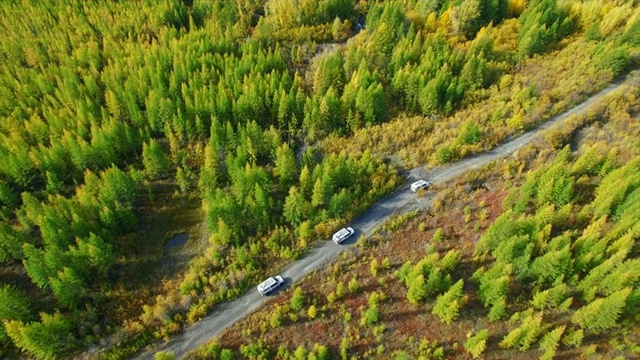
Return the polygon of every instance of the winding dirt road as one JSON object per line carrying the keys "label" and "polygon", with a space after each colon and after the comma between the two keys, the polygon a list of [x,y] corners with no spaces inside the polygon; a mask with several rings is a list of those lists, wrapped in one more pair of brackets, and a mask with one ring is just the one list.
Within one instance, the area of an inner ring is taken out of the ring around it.
{"label": "winding dirt road", "polygon": [[[425,177],[433,184],[444,183],[469,170],[481,167],[494,160],[508,156],[515,151],[536,140],[538,135],[545,130],[567,119],[571,116],[583,113],[598,100],[625,86],[626,82],[611,85],[569,110],[549,120],[530,131],[491,150],[449,165],[432,169],[426,172],[422,166],[408,171],[404,185],[394,193],[382,199],[348,224],[356,230],[356,234],[339,246],[328,240],[320,242],[306,253],[303,258],[291,263],[280,273],[285,279],[284,289],[314,270],[320,268],[333,261],[339,253],[352,247],[361,235],[370,236],[375,229],[391,216],[400,214],[410,210],[430,207],[434,194],[429,191],[425,197],[418,197],[410,191],[409,184],[417,179]],[[150,349],[136,356],[137,359],[153,359],[156,352],[163,351],[173,353],[177,358],[181,358],[218,335],[227,328],[255,311],[268,301],[268,297],[261,297],[255,289],[251,289],[246,294],[234,301],[217,306],[217,310],[166,343],[156,344]]]}

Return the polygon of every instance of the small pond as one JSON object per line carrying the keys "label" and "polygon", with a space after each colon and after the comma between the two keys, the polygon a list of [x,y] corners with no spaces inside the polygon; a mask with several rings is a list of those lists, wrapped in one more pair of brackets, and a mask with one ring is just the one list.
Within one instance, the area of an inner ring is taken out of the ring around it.
{"label": "small pond", "polygon": [[174,248],[182,246],[187,242],[188,238],[188,234],[184,233],[181,233],[176,235],[167,241],[165,245],[165,250],[170,250]]}

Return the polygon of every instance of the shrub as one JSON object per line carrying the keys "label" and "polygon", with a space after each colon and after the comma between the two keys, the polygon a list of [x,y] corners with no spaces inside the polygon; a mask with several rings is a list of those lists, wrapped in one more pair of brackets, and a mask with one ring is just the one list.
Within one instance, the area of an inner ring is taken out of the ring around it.
{"label": "shrub", "polygon": [[[421,359],[425,358],[428,359],[433,359],[435,360],[444,358],[444,348],[438,345],[436,341],[431,342],[426,338],[421,340],[418,349],[417,356]],[[453,347],[454,348],[458,347],[454,342]]]}
{"label": "shrub", "polygon": [[262,340],[260,340],[256,343],[250,343],[246,345],[242,345],[240,348],[242,354],[247,358],[256,358],[260,356],[266,356],[268,353]]}
{"label": "shrub", "polygon": [[276,307],[275,312],[271,315],[270,324],[272,328],[276,328],[280,326],[281,326],[283,319],[283,315],[282,311],[280,307]]}
{"label": "shrub", "polygon": [[402,267],[395,272],[395,276],[402,282],[406,285],[408,286],[407,282],[409,274],[410,274],[412,269],[412,265],[411,261],[406,261],[402,266]]}
{"label": "shrub", "polygon": [[175,360],[176,358],[174,354],[169,352],[162,351],[159,351],[154,355],[154,359],[157,360]]}
{"label": "shrub", "polygon": [[378,272],[379,266],[378,260],[374,258],[371,262],[370,267],[371,276],[376,277]]}
{"label": "shrub", "polygon": [[278,348],[277,354],[276,357],[282,359],[287,359],[290,357],[290,353],[286,346],[282,345],[281,344]]}
{"label": "shrub", "polygon": [[347,360],[348,358],[349,342],[347,337],[343,337],[341,341],[340,349],[341,359],[343,360]]}
{"label": "shrub", "polygon": [[489,217],[490,214],[488,209],[485,208],[481,210],[479,214],[479,220],[482,222],[486,221]]}
{"label": "shrub", "polygon": [[395,231],[401,228],[409,221],[415,218],[419,215],[419,211],[415,210],[417,211],[412,211],[402,215],[397,216],[389,220],[382,226],[382,230],[387,231]]}
{"label": "shrub", "polygon": [[484,329],[475,335],[468,334],[467,337],[468,338],[464,345],[465,350],[475,359],[479,358],[482,354],[486,348],[486,344],[488,337],[488,330]]}
{"label": "shrub", "polygon": [[294,359],[299,360],[306,360],[308,352],[306,348],[302,345],[299,345],[295,352],[294,353]]}
{"label": "shrub", "polygon": [[318,313],[317,309],[315,305],[311,305],[308,310],[307,314],[310,319],[315,319],[318,314]]}
{"label": "shrub", "polygon": [[304,306],[305,301],[305,297],[304,293],[300,287],[297,287],[294,291],[290,301],[290,306],[292,310],[297,311],[301,310]]}
{"label": "shrub", "polygon": [[628,52],[625,48],[619,47],[614,49],[605,49],[600,55],[598,59],[597,64],[599,69],[608,69],[612,71],[615,77],[616,76],[622,73],[628,68],[631,61]]}
{"label": "shrub", "polygon": [[232,360],[234,359],[234,355],[232,351],[233,350],[228,349],[223,349],[220,354],[220,360]]}
{"label": "shrub", "polygon": [[326,346],[322,345],[316,343],[314,346],[314,350],[316,357],[317,360],[328,360],[329,358],[329,354],[328,349]]}
{"label": "shrub", "polygon": [[382,260],[381,264],[381,268],[385,270],[388,270],[391,266],[391,265],[390,261],[388,257],[386,257]]}
{"label": "shrub", "polygon": [[598,349],[597,344],[592,344],[585,347],[582,352],[583,356],[583,357],[587,358],[591,357],[596,354],[597,350]]}
{"label": "shrub", "polygon": [[620,37],[620,41],[629,43],[634,46],[640,46],[640,19],[637,19],[632,25],[628,26],[626,32]]}
{"label": "shrub", "polygon": [[439,146],[436,150],[435,154],[437,163],[441,164],[445,164],[454,160],[455,157],[453,152],[450,148],[449,146],[443,144]]}
{"label": "shrub", "polygon": [[349,281],[348,286],[349,291],[351,294],[355,294],[359,289],[359,285],[357,277],[357,275],[353,275],[355,276]]}
{"label": "shrub", "polygon": [[202,353],[203,353],[210,356],[214,358],[218,358],[220,355],[222,348],[220,344],[216,342],[214,342],[210,344],[203,347]]}
{"label": "shrub", "polygon": [[350,312],[346,312],[344,315],[344,321],[347,322],[351,321],[352,317],[352,314]]}
{"label": "shrub", "polygon": [[337,299],[338,298],[335,292],[332,292],[327,295],[327,301],[329,304],[333,304]]}
{"label": "shrub", "polygon": [[363,323],[369,326],[376,324],[379,320],[380,314],[378,308],[374,305],[375,306],[370,306],[365,312],[363,317],[362,322]]}
{"label": "shrub", "polygon": [[375,306],[378,305],[380,299],[380,295],[376,292],[372,292],[374,293],[371,293],[368,300],[368,304],[371,306]]}
{"label": "shrub", "polygon": [[434,233],[432,237],[433,241],[436,243],[441,243],[444,238],[444,233],[442,229],[443,228],[437,228]]}

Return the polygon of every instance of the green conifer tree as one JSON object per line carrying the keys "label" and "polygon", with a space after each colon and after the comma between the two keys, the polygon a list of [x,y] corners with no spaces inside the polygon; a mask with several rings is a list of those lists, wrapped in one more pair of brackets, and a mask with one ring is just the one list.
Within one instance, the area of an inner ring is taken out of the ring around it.
{"label": "green conifer tree", "polygon": [[626,304],[627,299],[632,292],[631,288],[626,288],[613,293],[605,298],[600,298],[582,307],[575,312],[572,317],[572,322],[578,325],[585,330],[596,330],[594,331],[605,330],[617,326],[619,318]]}
{"label": "green conifer tree", "polygon": [[152,178],[159,178],[167,176],[170,170],[171,163],[169,158],[163,150],[159,143],[151,138],[150,143],[144,143],[143,148],[142,159],[146,174]]}
{"label": "green conifer tree", "polygon": [[468,338],[464,345],[465,350],[470,354],[471,354],[474,359],[479,359],[486,348],[486,345],[488,337],[488,329],[484,329],[472,336],[467,336]]}
{"label": "green conifer tree", "polygon": [[459,280],[446,292],[438,297],[432,311],[433,314],[438,316],[443,323],[450,324],[458,317],[460,309],[462,305],[463,290],[464,280]]}

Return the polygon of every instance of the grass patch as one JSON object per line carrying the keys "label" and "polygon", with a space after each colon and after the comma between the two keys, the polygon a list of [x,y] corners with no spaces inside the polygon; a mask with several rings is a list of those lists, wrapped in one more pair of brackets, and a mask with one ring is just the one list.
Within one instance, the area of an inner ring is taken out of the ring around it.
{"label": "grass patch", "polygon": [[[206,244],[208,235],[203,223],[204,215],[200,200],[196,195],[174,196],[177,186],[165,183],[154,183],[147,186],[147,194],[152,193],[153,197],[145,196],[141,199],[138,230],[120,239],[118,243],[118,253],[122,254],[114,271],[116,279],[114,288],[109,297],[108,309],[117,321],[134,318],[140,315],[141,305],[152,303],[154,297],[163,292],[162,289],[178,279],[181,272],[186,269],[189,262]],[[189,238],[185,246],[165,251],[165,243],[174,236],[185,232]]]}

